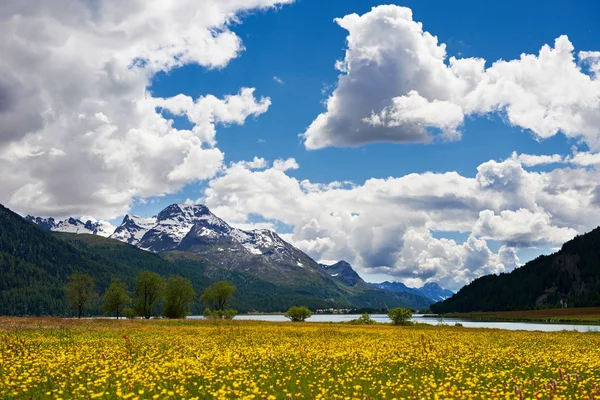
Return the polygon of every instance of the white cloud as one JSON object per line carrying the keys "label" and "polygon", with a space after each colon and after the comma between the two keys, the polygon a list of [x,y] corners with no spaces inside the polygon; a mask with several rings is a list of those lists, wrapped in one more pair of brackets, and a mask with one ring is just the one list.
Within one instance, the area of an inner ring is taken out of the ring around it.
{"label": "white cloud", "polygon": [[273,76],[273,80],[277,83],[283,85],[285,82],[280,78],[276,76]]}
{"label": "white cloud", "polygon": [[580,166],[595,166],[600,165],[600,153],[584,152],[575,152],[572,156],[567,159],[567,161],[575,165]]}
{"label": "white cloud", "polygon": [[503,210],[497,216],[492,210],[484,210],[479,213],[479,218],[472,230],[474,234],[485,239],[493,239],[508,243],[514,247],[530,247],[539,244],[548,244],[561,245],[572,238],[577,234],[576,230],[565,227],[560,228],[552,225],[550,214],[541,211],[533,212],[527,209],[519,209],[515,211],[509,210]]}
{"label": "white cloud", "polygon": [[560,154],[546,155],[541,155],[519,154],[513,151],[511,158],[517,160],[521,164],[528,167],[548,164],[559,163],[563,163],[563,158]]}
{"label": "white cloud", "polygon": [[561,132],[568,136],[583,139],[595,151],[600,150],[600,80],[598,74],[600,59],[597,52],[579,52],[579,61],[590,65],[591,76],[585,73],[575,59],[573,46],[566,36],[557,37],[553,48],[545,44],[537,55],[522,54],[519,60],[497,61],[486,69],[484,60],[479,58],[447,59],[446,47],[414,20],[410,9],[393,5],[377,6],[363,15],[351,14],[335,20],[340,26],[348,31],[347,48],[344,59],[336,63],[336,68],[341,71],[336,88],[326,102],[326,111],[317,117],[303,135],[306,148],[315,149],[330,146],[357,146],[374,142],[429,142],[438,137],[448,141],[460,138],[459,130],[465,116],[502,112],[509,124],[531,130],[537,137],[547,138]]}
{"label": "white cloud", "polygon": [[269,166],[268,162],[263,158],[255,157],[252,161],[243,161],[232,163],[232,167],[233,166],[237,165],[248,169],[263,169]]}
{"label": "white cloud", "polygon": [[[62,0],[50,3],[40,0],[25,2],[9,0],[4,2],[0,14],[0,105],[0,168],[2,175],[1,202],[21,212],[55,216],[91,214],[109,219],[126,211],[134,199],[174,192],[190,181],[212,177],[222,166],[223,154],[216,146],[215,134],[218,125],[243,124],[246,118],[264,113],[271,103],[268,98],[256,99],[253,88],[242,88],[239,93],[220,99],[208,94],[195,99],[182,95],[167,99],[155,98],[147,89],[154,74],[193,63],[208,68],[223,68],[244,50],[241,39],[228,28],[245,12],[293,2],[289,0],[168,1],[118,2],[112,0],[88,1]],[[156,107],[187,117],[193,125],[190,130],[175,129],[169,115],[157,112]]]}
{"label": "white cloud", "polygon": [[273,168],[280,171],[284,171],[298,169],[299,167],[295,159],[291,158],[285,160],[281,159],[275,160],[273,164]]}
{"label": "white cloud", "polygon": [[[457,288],[481,274],[508,271],[518,265],[517,249],[532,246],[556,246],[580,233],[591,230],[600,224],[600,205],[599,172],[593,169],[558,168],[548,172],[526,171],[518,159],[510,158],[502,162],[492,161],[481,164],[474,179],[453,172],[412,174],[396,178],[370,179],[359,185],[346,182],[316,183],[291,177],[283,170],[273,167],[257,171],[241,163],[229,168],[220,176],[211,180],[204,194],[204,201],[218,215],[229,221],[246,224],[250,215],[258,215],[269,221],[278,221],[294,228],[285,238],[318,260],[348,260],[363,274],[385,273],[415,283],[436,280],[451,288]],[[464,243],[432,236],[434,232],[467,232],[470,238]],[[486,240],[500,241],[501,247],[498,252],[491,252]]]}

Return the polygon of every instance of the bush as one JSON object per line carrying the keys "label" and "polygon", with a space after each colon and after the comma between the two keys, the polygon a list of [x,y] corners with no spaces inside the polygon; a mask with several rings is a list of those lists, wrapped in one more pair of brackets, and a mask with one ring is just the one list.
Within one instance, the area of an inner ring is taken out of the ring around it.
{"label": "bush", "polygon": [[312,316],[312,313],[307,307],[303,306],[294,306],[289,309],[284,315],[285,317],[289,319],[293,322],[302,322],[306,320],[308,318]]}
{"label": "bush", "polygon": [[208,308],[206,308],[203,313],[204,318],[223,319],[227,319],[229,320],[234,318],[237,314],[237,310],[233,309],[219,310],[212,311]]}
{"label": "bush", "polygon": [[396,308],[388,310],[388,316],[391,320],[394,325],[407,325],[409,321],[412,317],[412,313],[409,309],[403,308]]}
{"label": "bush", "polygon": [[123,310],[123,315],[128,319],[134,319],[137,317],[137,313],[136,312],[133,308],[129,307],[128,307]]}
{"label": "bush", "polygon": [[349,321],[349,324],[358,325],[367,325],[376,324],[377,322],[371,318],[369,314],[367,313],[363,313],[358,319],[354,319]]}

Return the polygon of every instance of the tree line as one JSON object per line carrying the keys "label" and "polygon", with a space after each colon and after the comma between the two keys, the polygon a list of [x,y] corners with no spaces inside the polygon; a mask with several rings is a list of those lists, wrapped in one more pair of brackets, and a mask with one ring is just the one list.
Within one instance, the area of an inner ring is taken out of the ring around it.
{"label": "tree line", "polygon": [[[102,296],[99,295],[94,278],[87,274],[79,273],[72,274],[64,288],[67,303],[75,310],[78,318],[83,317],[86,310],[98,301],[102,300],[102,309],[106,315],[113,315],[118,319],[124,316],[128,318],[141,317],[148,319],[155,316],[161,315],[167,318],[185,318],[190,312],[190,308],[197,296],[190,280],[177,275],[172,275],[167,279],[154,272],[144,271],[137,276],[134,290],[131,294],[127,284],[118,279],[113,279]],[[199,299],[207,305],[204,315],[210,317],[231,319],[236,315],[237,311],[227,307],[236,289],[231,283],[224,281],[215,283],[206,289]]]}

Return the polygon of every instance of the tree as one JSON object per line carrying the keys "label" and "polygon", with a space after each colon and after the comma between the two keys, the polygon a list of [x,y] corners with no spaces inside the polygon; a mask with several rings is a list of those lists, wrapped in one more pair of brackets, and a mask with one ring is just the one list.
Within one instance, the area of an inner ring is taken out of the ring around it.
{"label": "tree", "polygon": [[302,322],[306,320],[308,318],[312,316],[312,313],[307,307],[303,306],[297,307],[299,306],[292,306],[284,315],[285,317],[290,319],[293,322]]}
{"label": "tree", "polygon": [[407,323],[412,317],[412,313],[409,309],[403,308],[393,308],[395,309],[390,309],[388,312],[388,317],[393,321],[391,322],[395,325],[403,325]]}
{"label": "tree", "polygon": [[90,305],[98,296],[94,280],[90,275],[86,274],[74,273],[69,277],[69,281],[64,288],[67,301],[70,305],[76,308],[77,312],[77,317],[80,318],[83,316],[84,309]]}
{"label": "tree", "polygon": [[200,299],[208,306],[213,307],[215,311],[223,311],[226,307],[228,302],[231,298],[233,294],[236,291],[236,287],[230,283],[225,281],[216,282],[205,290]]}
{"label": "tree", "polygon": [[190,305],[196,297],[196,294],[192,286],[191,281],[180,276],[171,276],[166,284],[165,297],[165,304],[164,315],[168,318],[185,318],[187,314]]}
{"label": "tree", "polygon": [[136,281],[135,298],[135,309],[137,313],[147,319],[151,317],[153,313],[153,308],[156,302],[162,298],[166,281],[156,273],[145,271],[139,274]]}
{"label": "tree", "polygon": [[108,314],[111,313],[116,313],[117,320],[121,315],[122,311],[125,305],[129,304],[131,301],[128,291],[127,285],[118,279],[113,279],[110,285],[107,289],[103,297],[103,303],[102,307],[104,312]]}

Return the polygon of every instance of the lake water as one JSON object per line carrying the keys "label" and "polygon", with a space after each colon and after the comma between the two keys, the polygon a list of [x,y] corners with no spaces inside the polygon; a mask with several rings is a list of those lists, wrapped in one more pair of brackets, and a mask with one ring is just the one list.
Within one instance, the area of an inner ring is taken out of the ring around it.
{"label": "lake water", "polygon": [[[600,326],[596,325],[563,324],[545,323],[517,322],[489,322],[477,321],[455,318],[443,318],[443,324],[452,325],[459,323],[468,328],[490,328],[510,330],[544,331],[546,332],[567,330],[583,332],[594,331],[600,332]],[[361,315],[345,314],[316,314],[306,320],[309,322],[345,322],[357,318]],[[253,314],[251,315],[239,315],[234,318],[238,320],[256,320],[282,322],[289,320],[280,314]],[[421,315],[414,315],[411,321],[435,325],[439,325],[438,318],[424,317]],[[374,314],[370,317],[379,322],[390,322],[389,318],[384,314]]]}

